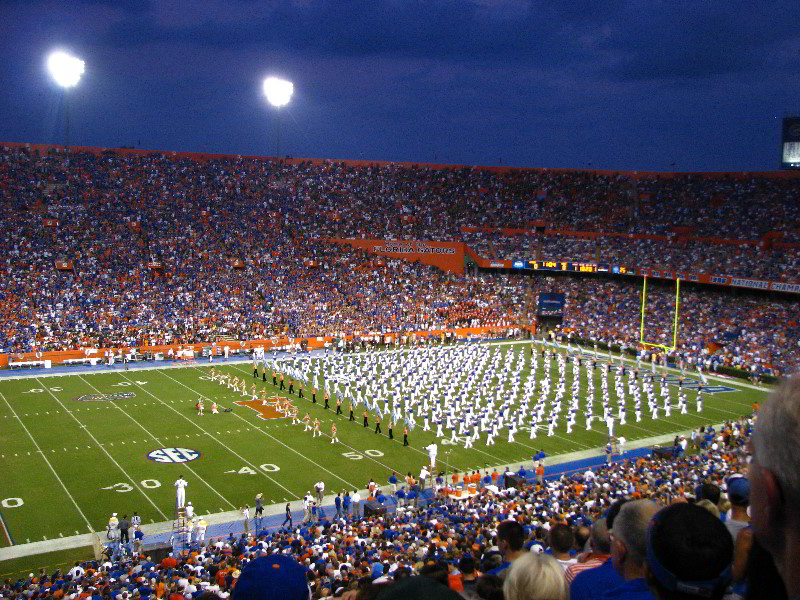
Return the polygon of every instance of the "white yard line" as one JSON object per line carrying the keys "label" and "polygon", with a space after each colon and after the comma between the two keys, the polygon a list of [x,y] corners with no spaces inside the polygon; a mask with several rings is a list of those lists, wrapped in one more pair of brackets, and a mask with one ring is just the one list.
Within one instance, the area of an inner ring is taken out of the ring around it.
{"label": "white yard line", "polygon": [[[289,446],[260,428],[256,427],[235,412],[231,414],[279,444],[328,473],[337,479],[358,490],[359,486],[342,478],[328,469]],[[209,398],[200,393],[178,380],[165,373],[160,373],[164,376],[195,393],[208,400]]]}
{"label": "white yard line", "polygon": [[[498,461],[501,460],[500,458],[481,450],[478,448],[470,448],[473,450],[480,453],[490,457],[491,458]],[[417,451],[426,456],[428,454],[419,450]],[[247,372],[237,367],[233,367],[236,369],[240,371]],[[397,443],[400,443],[399,440],[394,440],[394,439],[390,441],[397,441]],[[394,470],[398,472],[402,472],[395,469],[391,469],[390,467],[390,470]],[[383,465],[381,466],[387,466],[379,462],[380,461],[376,461],[374,462],[378,462]],[[354,448],[351,447],[354,451],[359,451]],[[346,444],[341,444],[344,445]],[[584,447],[587,448],[589,447]]]}
{"label": "white yard line", "polygon": [[38,444],[36,440],[22,421],[17,415],[13,408],[2,393],[0,391],[0,396],[11,411],[13,415],[17,420],[31,440],[38,452],[44,460],[78,512],[85,522],[91,534],[95,532],[90,522],[79,506],[75,499],[69,491],[56,471]]}
{"label": "white yard line", "polygon": [[[361,454],[366,458],[387,469],[391,471],[398,472],[402,472],[402,469],[393,468],[380,461],[375,458],[365,454],[361,451],[356,448],[344,443],[340,441],[339,445],[343,446]],[[327,434],[320,430],[321,435],[331,440],[330,434]],[[236,369],[240,371],[247,372],[242,369]],[[336,416],[334,411],[332,416]],[[419,451],[423,454],[428,455],[421,451]],[[244,420],[249,424],[251,422]],[[391,441],[397,441],[392,439]],[[256,427],[256,429],[261,429]],[[386,439],[388,440],[388,436]]]}
{"label": "white yard line", "polygon": [[69,416],[76,421],[81,428],[118,468],[124,475],[165,520],[168,518],[165,514],[144,491],[139,485],[117,461],[110,454],[94,436],[84,424],[72,414],[56,395],[36,378],[41,387],[47,390],[49,394],[53,397]]}
{"label": "white yard line", "polygon": [[293,492],[268,475],[260,468],[237,453],[212,434],[201,427],[194,421],[184,415],[176,409],[145,389],[142,385],[137,384],[129,379],[123,372],[122,377],[147,393],[163,405],[174,412],[215,441],[229,452],[251,467],[257,472],[261,474],[270,481],[293,496]]}
{"label": "white yard line", "polygon": [[[182,465],[188,470],[220,498],[228,504],[233,510],[238,508],[226,498],[188,465],[186,462]],[[121,408],[117,403],[111,403],[116,408],[137,425],[161,447],[166,447],[167,445],[161,441],[126,411]],[[100,390],[84,379],[82,375],[78,376],[88,385],[98,393],[101,393]],[[143,388],[145,392],[151,395],[151,393]]]}

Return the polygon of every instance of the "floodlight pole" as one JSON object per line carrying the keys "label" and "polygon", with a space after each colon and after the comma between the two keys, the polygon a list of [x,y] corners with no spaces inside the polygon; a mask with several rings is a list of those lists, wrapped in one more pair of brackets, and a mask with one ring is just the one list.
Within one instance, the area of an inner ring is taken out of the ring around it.
{"label": "floodlight pole", "polygon": [[280,160],[280,124],[281,122],[280,109],[276,107],[275,112],[276,116],[275,121],[276,125],[275,130],[275,134],[276,142],[275,140],[276,147],[275,156],[276,154],[276,159]]}
{"label": "floodlight pole", "polygon": [[48,60],[48,68],[52,77],[58,85],[62,87],[62,103],[64,111],[64,146],[68,148],[69,144],[70,123],[69,125],[69,103],[68,88],[75,86],[79,82],[80,78],[84,71],[84,62],[81,60],[59,51],[51,54]]}
{"label": "floodlight pole", "polygon": [[277,113],[275,116],[275,155],[278,160],[280,157],[280,137],[281,117],[279,113],[280,108],[288,104],[293,92],[293,85],[291,82],[278,79],[274,77],[268,77],[264,82],[264,92],[268,101],[274,108]]}
{"label": "floodlight pole", "polygon": [[69,136],[70,132],[69,111],[68,92],[66,87],[62,88],[63,94],[64,117],[65,121],[64,140],[64,147],[67,148],[69,147]]}

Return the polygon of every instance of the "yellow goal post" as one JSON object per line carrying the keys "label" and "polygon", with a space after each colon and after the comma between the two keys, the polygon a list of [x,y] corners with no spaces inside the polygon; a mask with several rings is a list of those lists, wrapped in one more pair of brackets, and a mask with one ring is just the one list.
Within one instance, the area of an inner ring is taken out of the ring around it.
{"label": "yellow goal post", "polygon": [[643,281],[643,286],[641,300],[640,344],[646,347],[662,348],[666,352],[674,351],[677,347],[679,323],[680,297],[680,278],[676,279],[675,308],[673,326],[672,347],[661,343],[645,341],[644,335],[646,307],[647,303],[647,275],[645,275]]}

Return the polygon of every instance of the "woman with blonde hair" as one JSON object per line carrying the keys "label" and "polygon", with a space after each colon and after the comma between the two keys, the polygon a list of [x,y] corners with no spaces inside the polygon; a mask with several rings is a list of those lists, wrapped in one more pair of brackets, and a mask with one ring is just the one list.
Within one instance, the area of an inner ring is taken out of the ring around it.
{"label": "woman with blonde hair", "polygon": [[569,590],[564,575],[564,570],[552,556],[543,554],[525,553],[513,561],[503,585],[503,589],[505,600],[569,600]]}

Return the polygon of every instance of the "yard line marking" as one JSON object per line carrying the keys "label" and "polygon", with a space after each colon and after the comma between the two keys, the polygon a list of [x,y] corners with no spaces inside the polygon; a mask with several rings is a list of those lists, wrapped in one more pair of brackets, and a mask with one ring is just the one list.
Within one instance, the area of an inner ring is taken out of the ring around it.
{"label": "yard line marking", "polygon": [[[158,397],[142,386],[128,379],[126,375],[121,374],[122,378],[132,383],[159,402],[177,414],[210,437],[220,445],[261,474],[266,478],[274,483],[292,495],[292,491],[285,487],[276,480],[268,475],[262,470],[257,467],[252,463],[224,444],[210,433],[206,431],[197,423],[176,409],[168,405]],[[232,504],[226,499],[227,503],[235,508],[237,507]],[[161,370],[156,371],[161,373]],[[217,492],[218,495],[222,496]]]}
{"label": "yard line marking", "polygon": [[[498,462],[498,464],[503,462],[500,458],[476,448],[471,448],[474,450],[489,457]],[[408,448],[427,457],[427,453],[413,446],[408,446]],[[378,461],[371,457],[368,457],[374,462],[375,462],[386,468],[400,472],[403,470],[392,469],[386,465]],[[340,444],[353,450],[360,453],[356,448],[340,442]],[[344,414],[337,417],[342,420],[346,420],[347,418]],[[398,439],[388,440],[399,444],[402,442]],[[247,372],[243,369],[238,368],[232,365],[234,369],[244,372]],[[285,427],[289,427],[291,425],[287,423],[282,425]],[[322,434],[329,438],[331,437],[327,434]],[[195,369],[200,370],[198,367],[194,367]],[[586,446],[585,448],[591,448]],[[333,416],[336,417],[335,413]]]}
{"label": "yard line marking", "polygon": [[75,530],[75,534],[77,535],[81,535],[80,534],[78,530]]}
{"label": "yard line marking", "polygon": [[[188,465],[184,464],[183,466],[188,470],[211,490],[227,503],[230,507],[234,509],[237,507],[233,504],[219,492],[214,488],[202,477]],[[135,419],[126,411],[121,406],[114,404],[121,412],[135,423],[158,444],[162,446],[166,446],[160,440]],[[101,393],[99,389],[94,386],[82,376],[79,376],[83,381],[98,393]],[[147,443],[146,439],[143,443]],[[148,393],[150,391],[144,390]],[[133,443],[137,443],[134,440]]]}
{"label": "yard line marking", "polygon": [[[94,534],[94,530],[90,522],[77,503],[75,499],[71,494],[59,476],[50,462],[42,451],[36,440],[21,420],[19,422],[39,452],[41,453],[42,457],[62,487],[80,515],[88,526],[90,532]],[[11,411],[16,417],[16,413],[1,391],[0,396]],[[27,543],[31,540],[27,539]]]}
{"label": "yard line marking", "polygon": [[63,535],[63,533],[59,532],[59,537],[61,538],[65,537]]}
{"label": "yard line marking", "polygon": [[13,539],[3,518],[0,512],[0,525],[2,528],[5,537],[8,544],[12,546],[14,545]]}
{"label": "yard line marking", "polygon": [[[231,414],[244,422],[249,426],[262,433],[294,453],[328,473],[337,479],[356,489],[360,487],[349,482],[303,454],[297,451],[260,428],[252,424],[244,418],[239,415],[235,412]],[[169,375],[162,370],[157,372],[195,393],[199,393],[197,391]],[[290,490],[281,485],[284,490],[292,494]],[[207,399],[202,393],[200,396]]]}
{"label": "yard line marking", "polygon": [[[110,454],[88,429],[85,424],[81,423],[74,415],[70,415],[81,427],[83,430],[106,455],[119,469],[125,476],[165,520],[169,520],[165,513],[161,510],[128,473]],[[48,393],[66,410],[66,407],[51,390],[42,384],[38,378],[34,378],[41,387],[47,389]]]}

